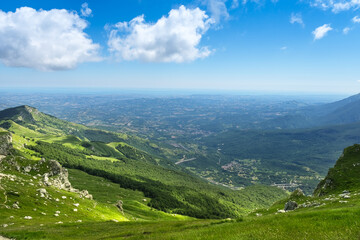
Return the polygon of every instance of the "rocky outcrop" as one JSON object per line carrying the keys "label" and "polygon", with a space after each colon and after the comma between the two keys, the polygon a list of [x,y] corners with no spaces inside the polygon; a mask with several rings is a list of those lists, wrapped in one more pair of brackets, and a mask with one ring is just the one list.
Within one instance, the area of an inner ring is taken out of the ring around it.
{"label": "rocky outcrop", "polygon": [[93,196],[86,190],[79,191],[79,190],[72,187],[70,182],[68,178],[68,173],[67,169],[61,166],[60,163],[54,160],[47,161],[43,159],[38,163],[41,164],[46,164],[46,162],[49,169],[49,172],[43,174],[43,182],[45,186],[51,186],[68,191],[78,193],[81,199],[82,198],[93,200]]}
{"label": "rocky outcrop", "polygon": [[291,211],[295,210],[298,206],[299,205],[295,202],[293,201],[288,201],[285,205],[284,210],[287,211]]}
{"label": "rocky outcrop", "polygon": [[0,160],[9,153],[9,152],[12,147],[12,137],[10,133],[6,132],[1,132],[1,129],[0,131],[0,156],[2,156]]}
{"label": "rocky outcrop", "polygon": [[71,184],[68,179],[68,173],[67,169],[63,168],[58,162],[54,160],[51,160],[48,162],[49,172],[44,174],[43,177],[43,183],[47,186],[53,186],[57,188],[62,189],[69,191],[74,191],[76,190],[72,188]]}

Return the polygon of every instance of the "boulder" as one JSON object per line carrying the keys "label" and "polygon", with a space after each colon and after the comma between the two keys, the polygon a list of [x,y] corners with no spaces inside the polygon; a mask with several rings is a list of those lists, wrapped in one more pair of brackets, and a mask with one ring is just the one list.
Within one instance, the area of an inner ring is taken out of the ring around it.
{"label": "boulder", "polygon": [[284,210],[286,211],[290,211],[295,210],[298,206],[298,204],[296,202],[292,201],[288,201],[285,205]]}
{"label": "boulder", "polygon": [[84,198],[92,200],[93,198],[94,197],[90,194],[89,193],[87,190],[83,190],[79,192],[79,194],[80,198]]}
{"label": "boulder", "polygon": [[41,198],[48,198],[48,194],[46,190],[47,189],[42,188],[41,189],[37,189],[37,190],[39,193]]}
{"label": "boulder", "polygon": [[19,204],[19,202],[16,202],[11,206],[15,209],[20,209]]}
{"label": "boulder", "polygon": [[30,166],[26,166],[25,168],[24,166],[24,171],[25,173],[29,173],[32,169],[32,167]]}

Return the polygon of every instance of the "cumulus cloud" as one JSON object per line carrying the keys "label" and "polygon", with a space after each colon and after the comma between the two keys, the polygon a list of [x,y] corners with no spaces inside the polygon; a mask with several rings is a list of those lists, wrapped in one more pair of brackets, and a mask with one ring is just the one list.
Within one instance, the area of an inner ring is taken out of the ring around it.
{"label": "cumulus cloud", "polygon": [[360,0],[315,0],[310,3],[312,7],[318,7],[324,10],[332,9],[331,10],[332,12],[337,13],[342,12],[340,11],[345,11],[353,9],[354,10],[358,9],[360,6]]}
{"label": "cumulus cloud", "polygon": [[81,15],[85,17],[87,17],[91,16],[92,12],[92,10],[88,7],[88,3],[84,2],[86,3],[84,3],[80,6],[82,7],[81,10]]}
{"label": "cumulus cloud", "polygon": [[360,23],[360,18],[357,16],[356,16],[351,20],[355,23]]}
{"label": "cumulus cloud", "polygon": [[13,12],[4,12],[0,10],[0,61],[7,66],[33,68],[45,71],[70,69],[75,67],[82,62],[96,61],[100,60],[98,56],[99,45],[93,43],[83,31],[87,27],[87,23],[74,12],[70,12],[66,10],[60,10],[54,9],[49,11],[41,10],[38,11],[28,7],[22,7]]}
{"label": "cumulus cloud", "polygon": [[330,25],[331,24],[325,24],[315,29],[312,33],[314,37],[314,40],[318,40],[326,36],[329,31],[333,30]]}
{"label": "cumulus cloud", "polygon": [[304,27],[304,24],[301,13],[292,13],[290,17],[290,22],[291,24],[295,24],[295,23],[299,24]]}
{"label": "cumulus cloud", "polygon": [[139,16],[133,19],[129,22],[119,22],[110,30],[108,44],[109,50],[123,60],[138,60],[146,62],[175,62],[179,63],[192,61],[200,58],[204,58],[210,55],[211,51],[206,47],[198,47],[202,37],[206,32],[214,21],[205,14],[206,13],[198,8],[190,9],[180,5],[179,9],[174,9],[169,12],[168,16],[164,16],[154,23],[149,23],[145,22],[144,16]]}

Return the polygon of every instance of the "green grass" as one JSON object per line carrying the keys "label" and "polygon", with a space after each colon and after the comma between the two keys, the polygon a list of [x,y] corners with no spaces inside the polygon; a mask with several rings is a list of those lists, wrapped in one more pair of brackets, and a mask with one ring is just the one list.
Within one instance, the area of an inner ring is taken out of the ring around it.
{"label": "green grass", "polygon": [[237,220],[195,220],[176,222],[177,221],[153,222],[138,222],[118,223],[106,222],[79,224],[70,224],[58,226],[50,225],[39,228],[34,226],[14,227],[0,230],[0,234],[10,237],[14,237],[18,239],[38,239],[42,238],[61,239],[154,239],[161,240],[170,239],[174,240],[179,239],[207,239],[225,239],[229,240],[246,239],[271,239],[275,240],[280,239],[327,239],[332,240],[359,239],[360,235],[360,203],[359,194],[345,204],[336,204],[337,208],[331,205],[317,208],[313,207],[305,209],[303,208],[291,212],[279,214],[271,213],[260,217],[250,216]]}
{"label": "green grass", "polygon": [[146,203],[150,201],[151,199],[144,196],[143,192],[121,188],[119,184],[114,183],[106,179],[100,177],[92,176],[79,170],[69,169],[69,179],[74,187],[81,189],[85,189],[92,193],[94,200],[98,201],[98,202],[114,204],[119,200],[123,200],[123,206],[125,215],[128,219],[133,221],[136,220],[144,221],[145,220],[156,220],[160,221],[171,220],[187,220],[192,219],[189,217],[165,213],[149,207]]}
{"label": "green grass", "polygon": [[321,195],[333,193],[339,193],[345,190],[349,190],[351,191],[355,190],[360,189],[360,183],[359,179],[360,173],[360,144],[356,144],[352,146],[345,149],[342,155],[338,160],[333,168],[330,168],[328,173],[325,179],[320,182],[318,186],[315,190],[315,195]]}

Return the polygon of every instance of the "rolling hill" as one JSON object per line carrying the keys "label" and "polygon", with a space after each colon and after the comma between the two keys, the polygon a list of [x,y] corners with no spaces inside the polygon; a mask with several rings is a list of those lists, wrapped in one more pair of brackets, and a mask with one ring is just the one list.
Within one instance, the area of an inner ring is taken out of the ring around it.
{"label": "rolling hill", "polygon": [[[344,150],[344,155],[339,159],[334,168],[329,170],[329,175],[319,184],[319,188],[324,189],[323,184],[328,179],[332,179],[335,184],[320,196],[315,192],[315,196],[305,196],[298,190],[289,196],[264,209],[258,209],[251,213],[236,219],[227,219],[217,220],[211,219],[201,220],[154,210],[141,203],[142,193],[121,188],[116,184],[100,177],[95,177],[78,170],[69,170],[69,178],[75,187],[82,189],[85,185],[93,194],[94,200],[82,197],[75,191],[70,192],[51,186],[44,186],[42,181],[38,174],[54,169],[48,160],[37,161],[25,159],[23,153],[15,148],[11,149],[10,144],[4,144],[2,149],[11,154],[1,160],[0,171],[1,190],[4,194],[0,195],[0,235],[17,239],[155,239],[262,239],[295,239],[358,239],[360,235],[359,225],[357,220],[360,216],[360,190],[358,169],[353,166],[359,162],[360,156],[359,145],[355,145]],[[285,211],[284,206],[288,201],[296,202],[297,206],[294,210]],[[2,143],[11,141],[8,132],[2,131],[0,137]],[[120,196],[123,200],[123,212],[113,204]],[[46,189],[46,196],[40,197],[38,187]],[[29,166],[33,167],[29,172],[24,171]],[[20,171],[15,168],[20,165]]]}
{"label": "rolling hill", "polygon": [[[227,188],[214,185],[184,171],[179,167],[169,161],[136,148],[122,141],[130,137],[127,135],[94,129],[64,121],[40,112],[34,108],[27,106],[21,106],[0,112],[0,126],[12,133],[15,155],[20,155],[27,159],[38,161],[43,158],[56,160],[65,167],[80,170],[92,176],[97,176],[118,185],[122,189],[141,193],[147,201],[138,203],[140,207],[147,207],[172,214],[178,214],[201,218],[216,218],[237,217],[245,214],[253,209],[270,205],[274,201],[284,196],[284,192],[277,188],[265,186],[255,186],[236,191]],[[74,177],[74,185],[78,184]],[[128,207],[124,205],[124,212]],[[129,208],[134,209],[134,204]]]}

